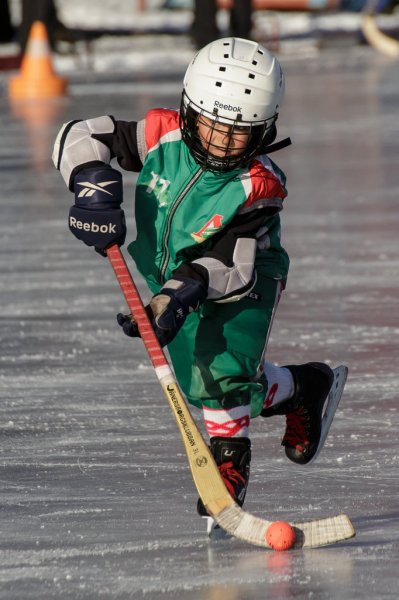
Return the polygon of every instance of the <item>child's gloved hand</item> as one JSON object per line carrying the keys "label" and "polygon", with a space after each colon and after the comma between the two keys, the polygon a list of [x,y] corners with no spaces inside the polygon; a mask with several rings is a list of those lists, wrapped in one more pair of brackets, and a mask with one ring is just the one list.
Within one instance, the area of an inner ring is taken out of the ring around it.
{"label": "child's gloved hand", "polygon": [[75,236],[89,246],[94,246],[99,253],[105,256],[105,249],[116,242],[120,246],[125,242],[126,228],[124,212],[120,207],[123,200],[123,191],[121,174],[107,165],[97,167],[84,169],[78,172],[74,179],[75,205],[71,207],[69,215],[69,228]]}
{"label": "child's gloved hand", "polygon": [[[148,315],[152,326],[161,346],[169,344],[175,337],[182,326],[188,314],[198,309],[206,297],[206,291],[202,285],[197,281],[193,279],[184,277],[177,277],[179,278],[168,280],[158,294],[155,294],[146,309]],[[117,318],[118,324],[122,327],[125,334],[131,337],[138,337],[140,336],[137,324],[131,316],[118,313]]]}

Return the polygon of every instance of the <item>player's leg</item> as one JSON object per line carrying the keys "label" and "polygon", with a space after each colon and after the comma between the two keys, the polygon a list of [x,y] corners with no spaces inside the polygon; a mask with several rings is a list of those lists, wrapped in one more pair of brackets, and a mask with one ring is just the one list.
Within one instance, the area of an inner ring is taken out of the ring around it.
{"label": "player's leg", "polygon": [[[235,303],[220,304],[211,302],[205,303],[200,314],[194,313],[188,317],[181,331],[169,347],[171,357],[177,378],[189,402],[203,409],[204,422],[210,438],[210,447],[229,491],[238,503],[242,505],[248,484],[250,460],[250,416],[258,416],[262,409],[266,390],[265,380],[257,380],[256,376],[263,353],[276,303],[281,292],[281,282],[259,277],[257,285],[250,296]],[[199,504],[200,513],[206,512]]]}
{"label": "player's leg", "polygon": [[323,409],[334,380],[334,373],[325,363],[310,363],[302,365],[292,365],[280,368],[266,362],[265,372],[269,385],[269,389],[261,415],[267,417],[278,415],[286,415],[286,428],[282,443],[285,447],[287,457],[294,462],[301,464],[305,464],[311,461],[318,449],[321,435]]}

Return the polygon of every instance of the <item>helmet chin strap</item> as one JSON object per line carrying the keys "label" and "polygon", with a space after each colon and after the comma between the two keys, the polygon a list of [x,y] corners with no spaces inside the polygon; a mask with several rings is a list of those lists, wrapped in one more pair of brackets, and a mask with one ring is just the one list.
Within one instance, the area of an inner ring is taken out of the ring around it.
{"label": "helmet chin strap", "polygon": [[269,154],[287,147],[292,144],[291,138],[287,137],[280,141],[266,146],[261,148],[260,148],[259,152],[262,153]]}

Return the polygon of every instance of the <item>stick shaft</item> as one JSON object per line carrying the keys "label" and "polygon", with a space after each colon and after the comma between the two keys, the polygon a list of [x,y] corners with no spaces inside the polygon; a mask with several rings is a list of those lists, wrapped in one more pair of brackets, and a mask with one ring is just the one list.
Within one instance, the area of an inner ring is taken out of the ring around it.
{"label": "stick shaft", "polygon": [[120,249],[116,244],[107,249],[107,255],[114,271],[129,308],[134,319],[137,323],[140,334],[147,351],[149,357],[155,369],[168,366],[168,362],[160,344],[154,332],[138,291],[130,274],[128,267]]}
{"label": "stick shaft", "polygon": [[116,244],[107,249],[107,254],[127,303],[133,317],[136,321],[143,341],[149,357],[154,367],[156,374],[174,415],[183,440],[194,482],[205,506],[209,505],[207,497],[216,512],[235,504],[226,489],[215,462],[188,408],[178,384],[165,355],[153,330],[140,296],[121,251]]}

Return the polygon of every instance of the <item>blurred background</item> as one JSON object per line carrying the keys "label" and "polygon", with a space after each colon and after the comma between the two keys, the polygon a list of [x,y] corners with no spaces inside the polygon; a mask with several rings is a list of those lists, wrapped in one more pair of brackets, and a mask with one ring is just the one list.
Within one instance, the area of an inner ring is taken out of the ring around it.
{"label": "blurred background", "polygon": [[24,51],[32,21],[39,19],[47,24],[51,47],[58,55],[93,58],[98,51],[106,49],[108,54],[118,50],[124,42],[129,41],[131,47],[139,46],[141,37],[150,35],[165,36],[173,35],[180,45],[189,40],[193,47],[201,47],[216,37],[232,34],[243,37],[251,37],[275,50],[296,52],[336,44],[350,45],[365,43],[361,28],[362,13],[369,12],[377,14],[379,28],[394,37],[398,37],[399,23],[398,0],[251,0],[160,0],[105,0],[100,3],[94,0],[0,0],[0,68],[15,68],[20,54]]}

